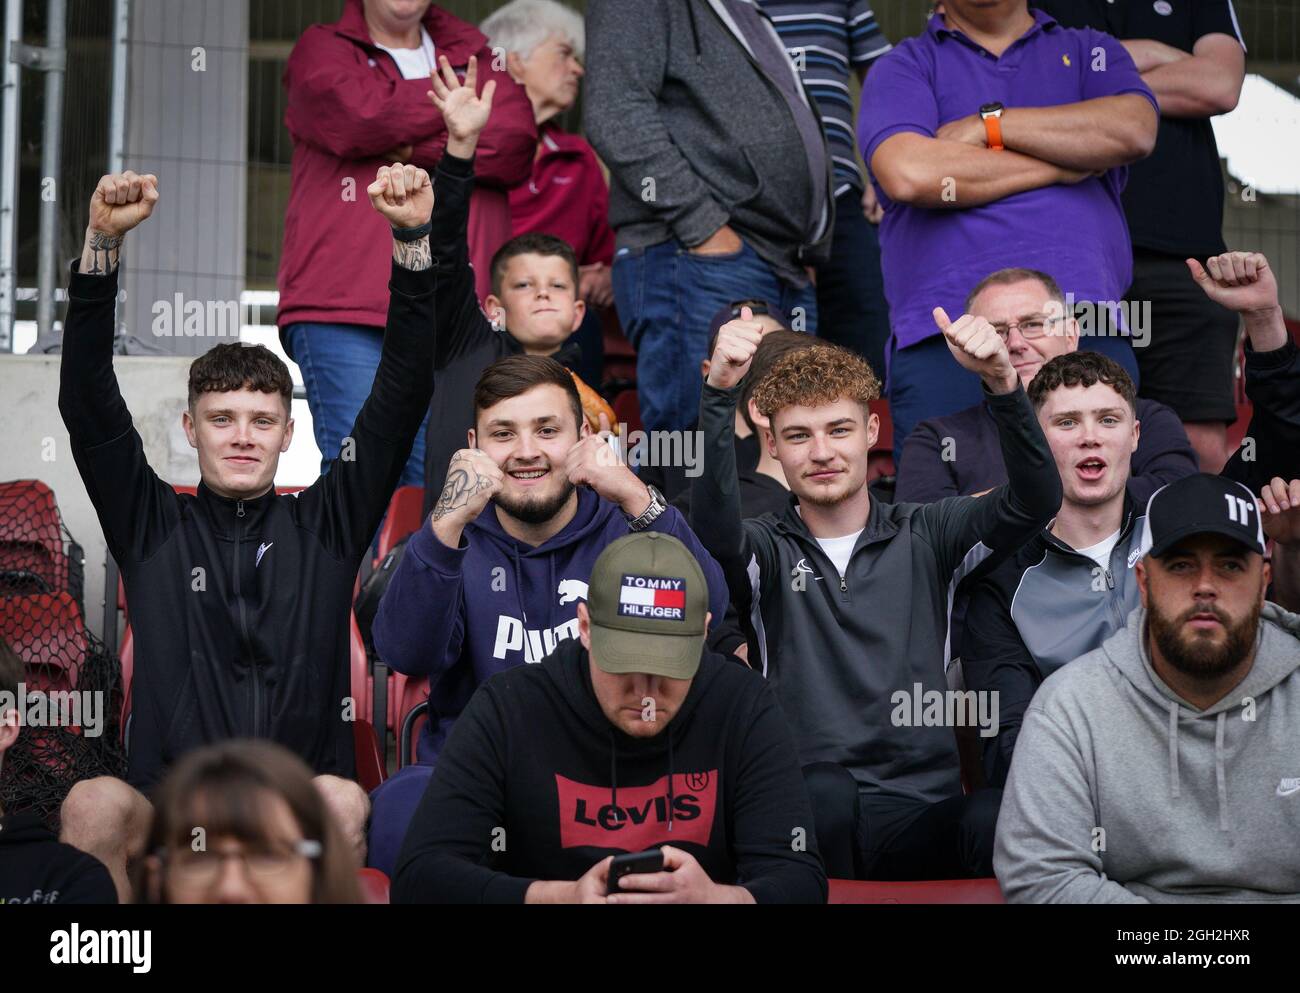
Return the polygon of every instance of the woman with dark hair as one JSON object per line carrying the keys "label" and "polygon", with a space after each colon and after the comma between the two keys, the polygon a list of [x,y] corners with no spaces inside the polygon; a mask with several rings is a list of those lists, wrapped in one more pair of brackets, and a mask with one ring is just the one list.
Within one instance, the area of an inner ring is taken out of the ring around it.
{"label": "woman with dark hair", "polygon": [[147,852],[135,890],[144,903],[305,903],[328,904],[360,903],[356,861],[316,787],[309,767],[280,745],[264,741],[233,740],[193,751],[181,759],[167,775],[154,799],[154,815]]}

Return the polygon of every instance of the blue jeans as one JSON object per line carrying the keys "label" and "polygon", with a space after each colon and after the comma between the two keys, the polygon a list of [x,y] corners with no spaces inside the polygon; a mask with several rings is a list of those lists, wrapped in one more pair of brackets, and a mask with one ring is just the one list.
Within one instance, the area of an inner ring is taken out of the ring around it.
{"label": "blue jeans", "polygon": [[879,241],[877,228],[863,217],[860,191],[852,188],[837,198],[830,261],[817,269],[818,336],[854,351],[866,359],[877,376],[883,380],[885,372],[885,352],[890,334],[888,306],[884,292]]}
{"label": "blue jeans", "polygon": [[[894,431],[894,458],[896,467],[901,467],[902,446],[910,431],[923,420],[955,413],[980,402],[984,396],[979,378],[966,370],[953,358],[942,334],[936,334],[904,349],[898,349],[896,341],[891,339],[888,378],[888,396]],[[1079,349],[1104,354],[1124,367],[1136,385],[1138,378],[1136,358],[1129,338],[1114,336],[1081,336]]]}
{"label": "blue jeans", "polygon": [[[287,328],[285,337],[291,354],[301,370],[312,416],[315,440],[322,456],[321,472],[325,473],[340,451],[344,438],[350,436],[356,419],[372,388],[382,349],[382,329],[346,324],[295,323]],[[424,463],[426,419],[417,436],[398,485],[424,486]]]}
{"label": "blue jeans", "polygon": [[617,251],[611,270],[617,311],[626,335],[637,350],[637,388],[644,427],[653,430],[685,430],[697,420],[702,380],[700,365],[706,357],[710,320],[718,310],[739,299],[763,300],[782,309],[792,321],[810,333],[816,333],[816,296],[812,285],[799,289],[781,280],[750,246],[744,245],[739,252],[720,255],[694,255],[675,239],[655,245]]}

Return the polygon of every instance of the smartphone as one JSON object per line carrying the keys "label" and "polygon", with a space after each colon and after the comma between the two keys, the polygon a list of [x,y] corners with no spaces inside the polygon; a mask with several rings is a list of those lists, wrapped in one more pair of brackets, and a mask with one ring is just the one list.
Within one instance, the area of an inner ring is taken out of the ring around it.
{"label": "smartphone", "polygon": [[664,871],[664,861],[662,852],[659,848],[646,851],[619,855],[614,857],[609,869],[606,895],[621,891],[618,882],[622,877],[632,874],[651,873]]}

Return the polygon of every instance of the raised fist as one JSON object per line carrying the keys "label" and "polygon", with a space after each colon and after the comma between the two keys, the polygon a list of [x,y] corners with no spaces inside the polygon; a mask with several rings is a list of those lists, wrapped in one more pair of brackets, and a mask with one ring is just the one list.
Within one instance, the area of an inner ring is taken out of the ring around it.
{"label": "raised fist", "polygon": [[159,198],[156,176],[151,174],[141,176],[131,171],[101,177],[91,198],[89,212],[89,229],[113,237],[120,237],[150,216]]}
{"label": "raised fist", "polygon": [[1018,377],[1009,357],[1006,342],[986,319],[967,314],[963,315],[955,322],[951,322],[943,308],[935,308],[932,314],[937,325],[943,333],[951,353],[960,365],[980,376],[989,389],[997,393],[1010,393],[1018,383]]}
{"label": "raised fist", "polygon": [[742,306],[740,318],[728,322],[720,328],[707,380],[710,385],[720,389],[729,389],[735,386],[747,372],[763,334],[763,324],[753,320],[752,309]]}
{"label": "raised fist", "polygon": [[452,527],[458,542],[460,530],[479,515],[493,496],[501,490],[504,484],[504,471],[481,449],[461,449],[454,454],[450,462],[444,487],[431,514],[431,523],[436,534],[443,537],[439,530],[441,523]]}
{"label": "raised fist", "polygon": [[1196,259],[1187,259],[1186,263],[1197,283],[1210,299],[1229,309],[1241,313],[1267,310],[1278,306],[1278,290],[1276,281],[1264,255],[1256,252],[1233,251],[1209,258],[1204,268]]}
{"label": "raised fist", "polygon": [[433,188],[429,175],[425,170],[409,164],[394,163],[393,165],[380,167],[376,176],[376,180],[367,187],[367,193],[375,210],[384,216],[393,228],[413,228],[421,226],[431,218],[434,200]]}

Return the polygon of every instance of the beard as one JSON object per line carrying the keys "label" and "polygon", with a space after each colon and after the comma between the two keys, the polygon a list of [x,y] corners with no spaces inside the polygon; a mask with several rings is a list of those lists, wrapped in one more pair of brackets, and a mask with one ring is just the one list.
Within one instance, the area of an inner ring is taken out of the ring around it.
{"label": "beard", "polygon": [[551,520],[561,509],[575,490],[575,485],[566,480],[551,497],[544,494],[529,495],[519,499],[509,495],[503,490],[494,497],[494,501],[500,509],[521,522],[531,525],[539,525]]}
{"label": "beard", "polygon": [[[1152,604],[1147,619],[1150,633],[1165,660],[1179,673],[1195,678],[1210,679],[1223,675],[1247,658],[1254,648],[1262,606],[1257,600],[1247,615],[1234,624],[1230,616],[1216,606],[1191,608],[1171,619]],[[1226,636],[1221,643],[1200,634],[1183,635],[1183,625],[1193,616],[1200,613],[1212,613],[1224,626]]]}

